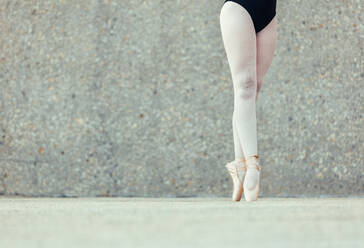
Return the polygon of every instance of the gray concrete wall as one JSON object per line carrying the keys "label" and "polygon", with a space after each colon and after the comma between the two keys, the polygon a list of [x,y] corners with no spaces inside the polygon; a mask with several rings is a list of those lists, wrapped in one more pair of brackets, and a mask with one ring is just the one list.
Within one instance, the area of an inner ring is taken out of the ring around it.
{"label": "gray concrete wall", "polygon": [[[223,1],[200,0],[167,1],[65,0],[0,0],[0,194],[36,196],[230,196],[232,185],[224,165],[233,159],[233,143],[231,121],[233,106],[233,89],[219,27],[219,12]],[[261,196],[340,195],[364,195],[363,132],[363,6],[360,0],[339,1],[321,1],[277,0],[278,36],[276,55],[264,82],[257,104],[258,132],[258,150],[262,167]]]}

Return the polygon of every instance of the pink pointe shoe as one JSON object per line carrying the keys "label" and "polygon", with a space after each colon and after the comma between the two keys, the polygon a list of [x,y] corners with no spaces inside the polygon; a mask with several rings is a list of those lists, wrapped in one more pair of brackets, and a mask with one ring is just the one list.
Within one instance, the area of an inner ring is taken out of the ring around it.
{"label": "pink pointe shoe", "polygon": [[231,178],[233,183],[233,187],[232,200],[235,201],[240,201],[244,190],[243,188],[243,184],[245,173],[245,164],[243,159],[238,159],[240,160],[235,160],[226,164],[225,167],[226,167]]}
{"label": "pink pointe shoe", "polygon": [[257,200],[259,192],[260,186],[260,174],[261,168],[258,161],[259,156],[257,155],[253,155],[248,157],[245,161],[246,169],[243,186],[244,188],[244,196],[247,202],[248,201],[253,201]]}

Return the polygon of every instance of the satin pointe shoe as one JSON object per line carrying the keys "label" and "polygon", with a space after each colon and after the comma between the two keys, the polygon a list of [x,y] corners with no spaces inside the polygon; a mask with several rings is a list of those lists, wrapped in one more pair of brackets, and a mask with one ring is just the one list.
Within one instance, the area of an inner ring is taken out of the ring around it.
{"label": "satin pointe shoe", "polygon": [[245,166],[244,159],[238,159],[240,160],[235,160],[226,164],[225,166],[231,178],[233,183],[233,187],[232,200],[235,201],[240,201],[244,190],[243,188],[243,184],[245,173]]}
{"label": "satin pointe shoe", "polygon": [[245,159],[246,170],[243,184],[244,190],[244,196],[246,201],[253,201],[257,200],[259,192],[260,186],[260,174],[261,168],[258,161],[259,156],[257,155],[253,155],[248,157]]}

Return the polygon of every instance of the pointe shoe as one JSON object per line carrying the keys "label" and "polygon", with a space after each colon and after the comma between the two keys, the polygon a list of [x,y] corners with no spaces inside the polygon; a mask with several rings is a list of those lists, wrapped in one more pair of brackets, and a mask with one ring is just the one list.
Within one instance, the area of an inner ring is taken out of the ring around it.
{"label": "pointe shoe", "polygon": [[[261,168],[258,161],[259,156],[257,155],[253,155],[248,157],[245,161],[246,169],[243,185],[244,189],[244,196],[247,202],[248,201],[253,201],[257,200],[259,192],[260,186],[260,174]],[[251,175],[252,178],[249,178],[249,175]],[[256,173],[257,173],[257,175],[253,175]],[[253,174],[249,174],[251,173],[255,173]],[[249,179],[251,180],[246,180]]]}
{"label": "pointe shoe", "polygon": [[233,187],[232,200],[235,201],[240,201],[244,190],[243,187],[243,182],[245,174],[245,164],[243,159],[238,159],[240,160],[235,160],[226,164],[225,167],[226,167],[231,178],[233,183]]}

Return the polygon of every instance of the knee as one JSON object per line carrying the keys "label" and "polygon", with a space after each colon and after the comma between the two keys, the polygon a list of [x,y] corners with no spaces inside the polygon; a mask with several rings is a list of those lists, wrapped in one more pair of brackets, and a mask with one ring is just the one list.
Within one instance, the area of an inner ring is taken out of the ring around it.
{"label": "knee", "polygon": [[257,93],[258,95],[261,89],[262,83],[263,81],[258,79],[257,82],[257,91],[256,91]]}
{"label": "knee", "polygon": [[236,89],[236,93],[237,97],[244,99],[248,99],[255,98],[257,93],[257,83],[256,78],[253,73],[239,73],[235,78]]}

